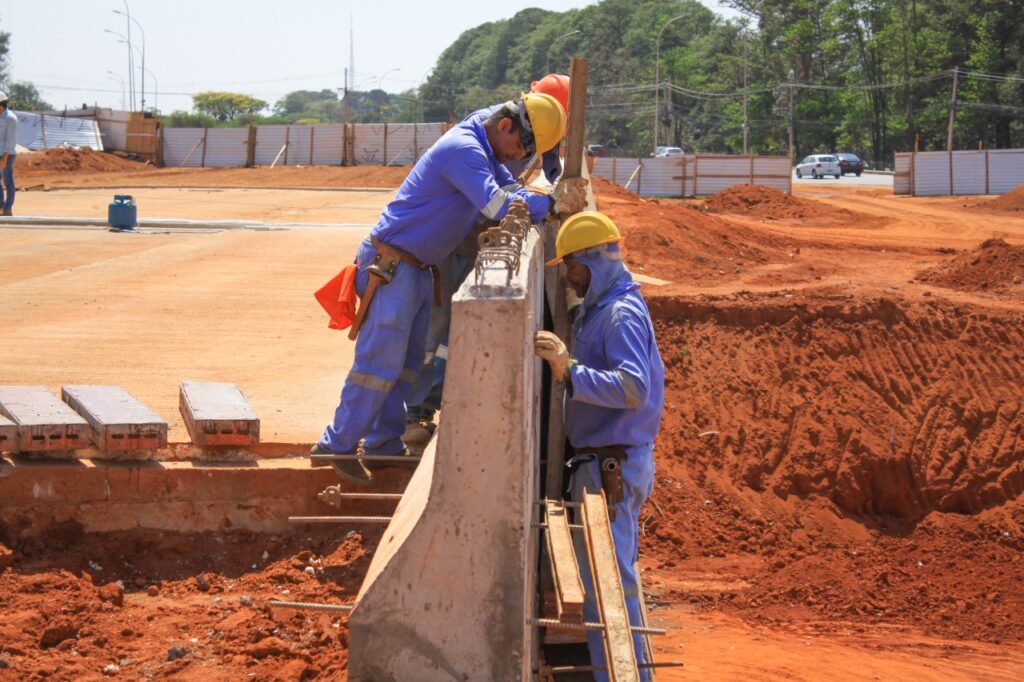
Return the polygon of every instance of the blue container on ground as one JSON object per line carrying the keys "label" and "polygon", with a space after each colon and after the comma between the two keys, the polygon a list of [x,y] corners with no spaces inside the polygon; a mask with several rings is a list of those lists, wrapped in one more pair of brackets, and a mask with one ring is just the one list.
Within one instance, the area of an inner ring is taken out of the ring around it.
{"label": "blue container on ground", "polygon": [[113,229],[122,230],[132,230],[137,224],[137,208],[131,195],[114,195],[114,201],[108,205],[108,223]]}

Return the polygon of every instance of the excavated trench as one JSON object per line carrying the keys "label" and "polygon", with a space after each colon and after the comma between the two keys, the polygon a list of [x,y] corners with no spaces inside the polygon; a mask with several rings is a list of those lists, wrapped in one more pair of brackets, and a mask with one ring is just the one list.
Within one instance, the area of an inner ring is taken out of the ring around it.
{"label": "excavated trench", "polygon": [[972,514],[1015,500],[1024,490],[1024,413],[1024,316],[1012,312],[971,309],[939,301],[920,303],[885,297],[863,300],[787,298],[778,295],[765,298],[734,296],[727,300],[653,297],[650,302],[667,370],[667,408],[659,449],[685,461],[691,477],[699,484],[721,473],[736,486],[785,497],[817,495],[829,499],[844,513],[917,520],[934,511]]}

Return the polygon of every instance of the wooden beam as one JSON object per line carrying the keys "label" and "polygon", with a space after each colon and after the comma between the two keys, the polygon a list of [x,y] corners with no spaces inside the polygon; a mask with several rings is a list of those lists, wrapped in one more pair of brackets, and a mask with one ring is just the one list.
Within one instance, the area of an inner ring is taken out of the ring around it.
{"label": "wooden beam", "polygon": [[582,623],[583,619],[584,590],[572,541],[565,507],[560,501],[546,500],[545,507],[547,527],[545,535],[551,566],[559,621]]}
{"label": "wooden beam", "polygon": [[621,578],[618,566],[604,492],[600,491],[595,493],[584,492],[581,508],[585,539],[590,563],[592,580],[601,623],[605,625],[604,638],[608,677],[611,682],[639,682],[639,672]]}
{"label": "wooden beam", "polygon": [[573,58],[571,62],[570,69],[570,79],[569,110],[566,140],[566,162],[563,171],[563,177],[570,178],[580,178],[583,163],[585,132],[586,96],[588,84],[588,63],[586,59]]}

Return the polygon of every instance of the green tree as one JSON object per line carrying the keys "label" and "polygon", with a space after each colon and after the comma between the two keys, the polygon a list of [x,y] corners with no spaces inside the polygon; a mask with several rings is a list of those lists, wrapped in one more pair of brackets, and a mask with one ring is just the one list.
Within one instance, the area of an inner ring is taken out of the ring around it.
{"label": "green tree", "polygon": [[206,91],[192,96],[194,109],[199,113],[208,115],[219,121],[228,121],[236,119],[243,115],[252,116],[267,107],[267,102],[247,95],[235,93]]}
{"label": "green tree", "polygon": [[17,82],[8,84],[6,91],[10,102],[11,109],[26,111],[49,111],[53,109],[52,105],[46,102],[41,98],[40,94],[35,86],[28,82]]}

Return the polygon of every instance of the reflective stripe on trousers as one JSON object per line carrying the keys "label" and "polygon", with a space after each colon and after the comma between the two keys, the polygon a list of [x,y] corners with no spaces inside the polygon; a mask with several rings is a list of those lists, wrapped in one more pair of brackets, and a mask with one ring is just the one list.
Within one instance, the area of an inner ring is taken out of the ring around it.
{"label": "reflective stripe on trousers", "polygon": [[[406,416],[405,399],[422,366],[425,340],[433,294],[431,273],[401,262],[391,282],[378,288],[356,342],[354,363],[344,385],[332,423],[327,426],[317,445],[334,452],[354,452],[361,438],[368,453],[382,455],[398,454],[404,447],[401,437],[405,430]],[[365,291],[369,276],[365,269],[372,261],[376,251],[366,239],[359,248],[356,261],[360,268],[355,281],[360,296]]]}
{"label": "reflective stripe on trousers", "polygon": [[[622,467],[623,489],[623,501],[616,506],[616,519],[611,525],[618,566],[625,594],[630,623],[634,626],[642,625],[641,609],[635,565],[638,556],[639,518],[641,508],[653,490],[654,476],[653,443],[626,449],[628,456]],[[581,575],[586,593],[583,611],[585,622],[600,622],[586,550],[582,543],[582,534],[574,534],[574,543]],[[573,474],[571,482],[571,494],[573,502],[582,502],[584,490],[595,491],[601,488],[600,469],[596,457],[580,464]],[[592,666],[602,666],[606,664],[602,632],[589,631],[587,637]],[[633,635],[637,663],[645,663],[643,635]],[[600,682],[608,680],[607,672],[594,672],[594,678]],[[648,670],[640,670],[640,679],[646,682],[650,677]]]}

